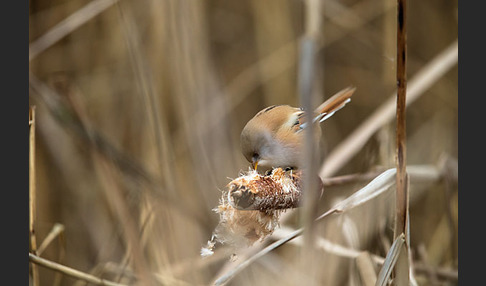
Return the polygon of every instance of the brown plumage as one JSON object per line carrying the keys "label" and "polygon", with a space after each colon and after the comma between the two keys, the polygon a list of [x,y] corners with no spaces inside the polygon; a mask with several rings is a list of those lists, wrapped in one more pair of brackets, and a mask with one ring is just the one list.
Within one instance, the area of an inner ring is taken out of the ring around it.
{"label": "brown plumage", "polygon": [[[300,108],[292,107],[288,105],[274,105],[266,108],[257,113],[246,125],[243,129],[240,137],[242,152],[246,159],[252,164],[255,169],[258,165],[269,167],[289,167],[298,168],[302,152],[303,138],[303,132],[300,132],[308,125],[305,121],[304,111]],[[328,118],[350,101],[355,88],[349,87],[337,93],[323,103],[315,110],[313,120],[321,122]],[[319,127],[314,138],[318,141],[321,136],[321,131]]]}

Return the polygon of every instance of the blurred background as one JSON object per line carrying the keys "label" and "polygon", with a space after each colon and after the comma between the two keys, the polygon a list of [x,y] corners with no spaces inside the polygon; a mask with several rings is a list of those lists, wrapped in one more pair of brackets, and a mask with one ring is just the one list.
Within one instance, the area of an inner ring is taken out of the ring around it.
{"label": "blurred background", "polygon": [[[30,74],[30,106],[36,105],[36,202],[35,231],[39,245],[57,223],[65,227],[63,233],[49,245],[41,256],[96,276],[128,284],[153,282],[160,285],[206,285],[222,274],[230,262],[227,254],[217,253],[204,261],[199,254],[220,219],[213,211],[227,183],[249,167],[239,148],[239,135],[246,122],[262,108],[275,104],[300,105],[297,91],[299,42],[304,32],[305,2],[298,0],[201,1],[159,0],[30,0],[29,4]],[[322,23],[315,77],[319,83],[317,98],[323,101],[348,85],[357,87],[351,102],[323,124],[322,160],[392,95],[396,87],[396,10],[394,1],[370,0],[322,1]],[[407,156],[409,165],[428,165],[440,168],[441,178],[424,183],[412,181],[410,206],[412,255],[417,264],[416,278],[421,285],[457,285],[457,177],[442,169],[457,170],[457,122],[458,74],[457,65],[448,71],[407,108]],[[457,1],[425,1],[408,1],[408,75],[409,79],[458,38]],[[385,195],[346,214],[319,223],[318,234],[338,244],[384,257],[393,239],[393,195]],[[229,285],[295,285],[294,257],[299,245],[285,245],[254,263],[231,281]],[[394,120],[384,123],[351,160],[347,161],[333,176],[381,170],[395,166],[395,124]],[[312,279],[318,285],[361,285],[355,260],[319,250],[321,269]],[[367,180],[327,188],[318,208],[323,211],[363,186]],[[44,268],[39,268],[40,285],[81,285],[85,283]],[[298,229],[297,219],[292,218],[284,225]]]}

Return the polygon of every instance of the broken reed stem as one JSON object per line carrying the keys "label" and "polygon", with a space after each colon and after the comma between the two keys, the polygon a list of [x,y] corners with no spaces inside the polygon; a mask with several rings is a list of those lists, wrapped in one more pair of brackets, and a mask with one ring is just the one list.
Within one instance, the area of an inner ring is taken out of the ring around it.
{"label": "broken reed stem", "polygon": [[119,286],[124,285],[96,277],[92,275],[83,272],[57,263],[40,257],[29,252],[29,260],[34,263],[50,269],[64,274],[74,278],[79,279],[97,285],[115,286]]}
{"label": "broken reed stem", "polygon": [[41,255],[44,251],[56,237],[60,236],[60,239],[62,239],[61,235],[63,234],[65,229],[64,225],[60,224],[61,223],[56,223],[53,227],[49,234],[47,236],[43,241],[39,247],[37,251],[37,255]]}
{"label": "broken reed stem", "polygon": [[[30,252],[37,255],[37,245],[34,227],[36,211],[36,199],[35,195],[36,191],[35,156],[35,106],[31,106],[29,109],[29,223],[30,245]],[[32,270],[32,281],[34,286],[39,285],[39,278],[37,268],[35,265],[32,265],[31,272]]]}
{"label": "broken reed stem", "polygon": [[396,129],[397,166],[396,185],[396,217],[394,237],[395,239],[402,233],[406,233],[406,220],[408,207],[407,203],[408,193],[407,187],[406,160],[406,102],[407,68],[406,64],[407,54],[406,16],[406,0],[397,0],[397,82]]}

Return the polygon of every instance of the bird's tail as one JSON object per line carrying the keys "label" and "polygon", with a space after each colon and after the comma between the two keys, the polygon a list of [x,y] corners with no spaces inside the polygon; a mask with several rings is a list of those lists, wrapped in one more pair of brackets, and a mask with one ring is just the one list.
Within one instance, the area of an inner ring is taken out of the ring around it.
{"label": "bird's tail", "polygon": [[352,96],[356,89],[355,87],[347,87],[334,95],[328,99],[318,107],[316,108],[315,113],[318,114],[314,121],[322,122],[327,119],[331,116],[337,111],[342,108],[350,101]]}

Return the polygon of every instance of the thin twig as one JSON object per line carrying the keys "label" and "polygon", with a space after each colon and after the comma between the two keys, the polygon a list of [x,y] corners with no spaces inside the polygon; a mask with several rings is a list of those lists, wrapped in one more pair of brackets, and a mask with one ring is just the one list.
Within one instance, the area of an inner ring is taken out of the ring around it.
{"label": "thin twig", "polygon": [[[396,106],[396,90],[389,98],[389,99],[380,106],[359,126],[328,155],[320,170],[320,175],[322,179],[333,175],[351,159],[354,155],[358,153],[370,137],[382,126],[392,120]],[[448,46],[444,51],[439,54],[418,72],[414,76],[408,83],[406,105],[411,104],[457,63],[458,59],[458,39]]]}
{"label": "thin twig", "polygon": [[40,257],[29,252],[29,260],[34,263],[53,270],[75,278],[83,280],[96,285],[116,286],[120,286],[124,285],[100,278],[94,276],[80,271],[63,265],[46,259]]}
{"label": "thin twig", "polygon": [[338,176],[327,178],[322,178],[322,183],[324,188],[328,187],[337,186],[365,181],[370,181],[384,171],[386,169],[376,169],[378,170],[374,170],[364,173],[357,173]]}
{"label": "thin twig", "polygon": [[39,255],[40,256],[49,245],[55,238],[63,233],[65,228],[62,224],[56,223],[50,232],[42,242],[37,251],[37,255]]}
{"label": "thin twig", "polygon": [[[63,243],[63,235],[65,227],[61,224],[60,223],[56,223],[53,227],[52,229],[49,233],[44,239],[39,247],[37,252],[36,255],[40,256],[50,244],[56,237],[59,237],[60,247],[59,249],[58,260],[61,264],[62,263],[64,258],[65,252],[65,248]],[[52,285],[60,285],[62,277],[62,273],[56,273]]]}

